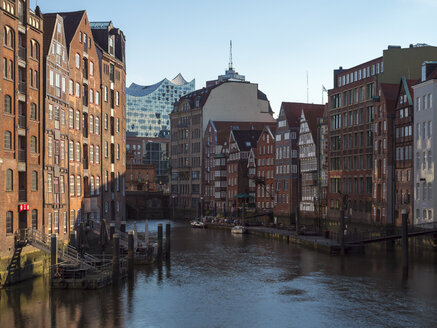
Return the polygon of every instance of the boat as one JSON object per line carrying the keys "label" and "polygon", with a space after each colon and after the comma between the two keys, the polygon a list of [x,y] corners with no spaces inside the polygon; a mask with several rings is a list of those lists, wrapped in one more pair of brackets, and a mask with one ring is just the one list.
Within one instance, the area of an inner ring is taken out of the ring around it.
{"label": "boat", "polygon": [[206,226],[204,222],[196,220],[192,220],[190,223],[191,227],[194,228],[206,228]]}
{"label": "boat", "polygon": [[237,225],[238,226],[234,226],[231,230],[231,233],[236,234],[243,234],[247,233],[247,229],[243,226]]}

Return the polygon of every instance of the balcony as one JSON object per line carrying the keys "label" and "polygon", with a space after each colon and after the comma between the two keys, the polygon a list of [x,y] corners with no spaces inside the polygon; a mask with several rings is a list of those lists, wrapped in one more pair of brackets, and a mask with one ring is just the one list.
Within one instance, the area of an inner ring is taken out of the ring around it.
{"label": "balcony", "polygon": [[21,202],[26,202],[27,200],[27,192],[26,190],[22,190],[20,189],[18,193],[18,201]]}

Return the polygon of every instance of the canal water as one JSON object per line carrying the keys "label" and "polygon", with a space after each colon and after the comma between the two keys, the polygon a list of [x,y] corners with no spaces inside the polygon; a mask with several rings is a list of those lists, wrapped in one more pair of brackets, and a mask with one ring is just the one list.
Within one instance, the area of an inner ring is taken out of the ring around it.
{"label": "canal water", "polygon": [[[172,257],[170,263],[164,263],[162,267],[138,267],[133,280],[99,290],[49,290],[46,278],[40,278],[0,291],[0,327],[244,327],[437,327],[437,261],[434,255],[418,256],[411,265],[408,279],[402,275],[400,254],[382,254],[371,257],[349,257],[344,260],[286,243],[254,236],[231,235],[229,231],[190,229],[187,224],[173,222],[172,237]],[[157,221],[150,221],[150,230],[156,230]],[[138,222],[137,228],[144,231],[144,222]]]}

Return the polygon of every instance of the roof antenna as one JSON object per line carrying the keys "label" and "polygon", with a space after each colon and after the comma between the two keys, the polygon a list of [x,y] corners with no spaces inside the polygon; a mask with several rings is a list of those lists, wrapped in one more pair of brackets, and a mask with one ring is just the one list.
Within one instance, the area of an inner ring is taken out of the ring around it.
{"label": "roof antenna", "polygon": [[232,40],[230,40],[230,50],[229,65],[229,70],[233,70],[232,54]]}

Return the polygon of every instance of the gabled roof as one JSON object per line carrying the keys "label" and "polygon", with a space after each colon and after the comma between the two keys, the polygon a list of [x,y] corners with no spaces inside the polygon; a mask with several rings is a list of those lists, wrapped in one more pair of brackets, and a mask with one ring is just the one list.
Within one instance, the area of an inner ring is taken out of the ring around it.
{"label": "gabled roof", "polygon": [[[322,117],[324,111],[325,105],[317,104],[312,104],[292,102],[282,102],[281,107],[281,111],[285,116],[289,127],[299,127],[300,123],[300,119],[302,110],[310,116],[313,114],[317,114],[317,117]],[[319,115],[318,113],[322,113]],[[317,123],[317,118],[316,121]]]}
{"label": "gabled roof", "polygon": [[54,31],[57,15],[56,13],[52,13],[50,14],[43,14],[44,25],[43,46],[43,50],[44,58],[46,57],[49,52],[49,50],[51,43]]}
{"label": "gabled roof", "polygon": [[215,130],[217,135],[216,143],[220,145],[224,143],[229,136],[230,130],[262,130],[265,126],[269,126],[271,130],[276,130],[277,122],[247,122],[225,121],[209,121],[211,125]]}
{"label": "gabled roof", "polygon": [[313,139],[313,141],[316,145],[318,142],[318,132],[317,134],[318,128],[318,119],[323,117],[324,113],[324,110],[316,109],[305,109],[307,110],[302,110],[303,114],[308,125],[308,127]]}
{"label": "gabled roof", "polygon": [[255,148],[260,135],[261,135],[262,130],[233,130],[232,129],[231,134],[233,134],[234,139],[236,142],[240,151],[248,151],[252,148]]}
{"label": "gabled roof", "polygon": [[407,97],[408,102],[409,106],[413,106],[413,91],[412,86],[418,82],[418,80],[408,80],[403,76],[402,75],[398,90],[396,100],[396,106],[399,102],[399,98],[402,91],[403,90],[404,90]]}
{"label": "gabled roof", "polygon": [[71,42],[83,17],[86,13],[85,9],[80,11],[70,12],[65,12],[57,13],[63,18],[64,22],[64,27],[66,42],[68,50]]}
{"label": "gabled roof", "polygon": [[385,100],[387,113],[393,113],[396,105],[397,96],[399,88],[399,84],[387,83],[381,83],[380,86],[381,95],[383,95]]}

